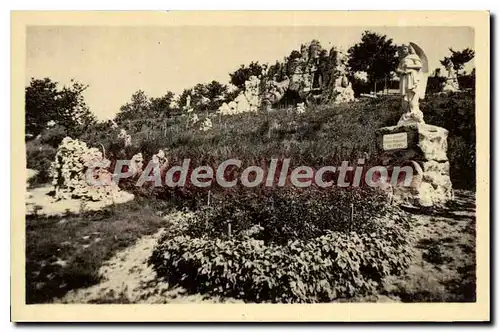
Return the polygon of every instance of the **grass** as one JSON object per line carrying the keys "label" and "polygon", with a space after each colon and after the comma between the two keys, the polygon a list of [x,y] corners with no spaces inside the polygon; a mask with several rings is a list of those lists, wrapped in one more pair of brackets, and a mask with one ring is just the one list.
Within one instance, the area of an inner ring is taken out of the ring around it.
{"label": "grass", "polygon": [[168,204],[151,200],[135,200],[119,206],[107,208],[101,211],[78,214],[68,214],[62,217],[27,216],[26,221],[26,303],[37,303],[50,302],[53,297],[59,297],[65,294],[69,290],[88,286],[99,282],[98,271],[104,261],[108,259],[117,251],[131,245],[139,238],[153,233],[163,226],[164,222],[159,211],[165,211],[169,209]]}
{"label": "grass", "polygon": [[[213,129],[206,132],[200,131],[197,126],[187,126],[187,117],[178,116],[160,121],[156,119],[148,119],[132,122],[126,122],[122,125],[133,138],[131,147],[124,148],[117,145],[112,132],[104,132],[102,127],[83,135],[82,139],[93,146],[99,147],[103,143],[110,158],[132,157],[137,151],[142,153],[146,161],[160,149],[165,149],[172,164],[180,164],[184,158],[190,158],[193,165],[214,165],[230,158],[236,158],[243,161],[243,166],[248,164],[257,165],[272,158],[287,157],[291,158],[291,166],[297,165],[322,166],[329,164],[337,165],[343,160],[354,161],[360,158],[368,159],[367,164],[377,159],[377,148],[375,142],[375,131],[381,127],[395,125],[401,115],[399,98],[395,96],[382,96],[376,99],[362,99],[356,102],[342,104],[331,106],[319,105],[307,110],[303,115],[289,110],[278,110],[271,112],[247,113],[230,116],[216,116],[212,119]],[[462,92],[453,94],[429,94],[421,104],[426,123],[449,129],[448,148],[451,178],[455,188],[474,189],[475,183],[475,92]],[[200,114],[202,121],[205,115]]]}

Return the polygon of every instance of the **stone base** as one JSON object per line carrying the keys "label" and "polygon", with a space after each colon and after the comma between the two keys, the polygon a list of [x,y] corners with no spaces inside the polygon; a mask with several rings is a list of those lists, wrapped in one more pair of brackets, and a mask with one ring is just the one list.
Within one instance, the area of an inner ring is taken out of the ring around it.
{"label": "stone base", "polygon": [[459,90],[459,85],[457,80],[455,79],[447,79],[442,89],[443,92],[455,92]]}
{"label": "stone base", "polygon": [[419,110],[417,110],[413,112],[408,112],[403,114],[397,124],[399,126],[411,124],[425,124],[423,118],[423,114],[424,113]]}
{"label": "stone base", "polygon": [[[411,180],[404,184],[402,179],[397,183],[392,182],[394,202],[419,206],[437,206],[442,205],[452,198],[452,186],[449,174],[449,164],[447,156],[447,129],[423,123],[406,123],[408,124],[380,128],[377,132],[377,144],[379,151],[379,163],[390,169],[397,167],[411,166],[413,173]],[[397,136],[397,142],[391,139]],[[400,172],[402,177],[405,172]]]}

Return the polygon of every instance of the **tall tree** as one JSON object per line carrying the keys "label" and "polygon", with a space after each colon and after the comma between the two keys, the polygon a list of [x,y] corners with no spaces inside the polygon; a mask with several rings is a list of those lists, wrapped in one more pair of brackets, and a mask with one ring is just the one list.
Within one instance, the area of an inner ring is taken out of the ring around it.
{"label": "tall tree", "polygon": [[164,96],[158,97],[154,97],[150,99],[150,107],[149,116],[156,118],[163,118],[170,117],[172,109],[171,108],[171,104],[175,96],[172,92],[168,91]]}
{"label": "tall tree", "polygon": [[143,90],[137,90],[132,96],[130,101],[121,107],[114,120],[119,124],[120,124],[128,120],[135,120],[145,118],[147,117],[151,105],[151,101]]}
{"label": "tall tree", "polygon": [[226,95],[228,91],[228,87],[215,80],[207,84],[197,84],[192,88],[184,90],[180,96],[179,101],[179,105],[182,107],[186,106],[187,102],[187,98],[190,94],[191,98],[190,106],[198,111],[213,111],[217,110],[224,101]]}
{"label": "tall tree", "polygon": [[471,49],[467,48],[461,51],[455,51],[451,48],[449,48],[450,52],[451,52],[451,56],[447,57],[440,61],[444,67],[452,66],[458,76],[460,70],[464,69],[465,64],[472,60],[475,56],[475,52]]}
{"label": "tall tree", "polygon": [[230,76],[230,83],[234,85],[240,89],[244,90],[245,86],[245,82],[252,76],[256,76],[259,77],[264,72],[265,68],[257,62],[251,62],[249,66],[242,65],[234,72],[229,74]]}
{"label": "tall tree", "polygon": [[86,128],[96,122],[95,116],[90,111],[84,100],[83,93],[88,86],[72,80],[68,86],[59,87],[59,83],[51,80],[50,78],[38,79],[32,78],[29,85],[25,89],[26,134],[27,139],[34,138],[47,128],[47,123],[64,127],[68,134],[75,137],[80,135]]}
{"label": "tall tree", "polygon": [[367,73],[369,82],[374,85],[374,89],[376,90],[376,82],[382,80],[386,81],[390,77],[390,73],[395,70],[398,64],[397,50],[397,46],[393,44],[393,40],[384,35],[368,31],[364,31],[361,38],[361,42],[349,48],[348,52],[349,56],[348,64],[352,72],[363,71]]}

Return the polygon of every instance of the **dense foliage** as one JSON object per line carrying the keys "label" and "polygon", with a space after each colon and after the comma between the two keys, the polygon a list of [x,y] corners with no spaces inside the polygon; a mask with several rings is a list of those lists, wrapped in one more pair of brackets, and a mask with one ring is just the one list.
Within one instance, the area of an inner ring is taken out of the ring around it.
{"label": "dense foliage", "polygon": [[385,35],[381,35],[370,31],[365,31],[362,35],[361,42],[350,47],[348,51],[349,57],[349,66],[353,72],[360,71],[365,71],[368,75],[368,80],[371,84],[375,84],[376,81],[389,78],[390,73],[395,71],[398,64],[397,47],[392,40]]}
{"label": "dense foliage", "polygon": [[87,106],[84,100],[83,93],[87,87],[80,83],[72,81],[70,85],[62,87],[57,83],[48,78],[40,79],[34,79],[32,78],[29,85],[25,89],[26,138],[29,140],[34,138],[40,134],[43,130],[53,125],[58,125],[64,128],[70,134],[75,136],[80,134],[95,123],[95,118]]}
{"label": "dense foliage", "polygon": [[240,89],[245,89],[245,82],[252,76],[258,77],[262,75],[266,69],[266,67],[261,65],[257,62],[251,62],[248,66],[242,65],[234,72],[229,74],[230,78],[230,82],[235,86]]}
{"label": "dense foliage", "polygon": [[[331,200],[344,195],[353,199],[365,193],[338,194],[325,191],[323,195],[316,193],[318,204],[312,199],[299,196],[288,204],[263,198],[253,204],[250,199],[215,208],[211,212],[203,211],[183,223],[173,225],[159,243],[149,261],[159,275],[165,277],[170,283],[181,285],[191,292],[201,292],[259,302],[327,302],[337,299],[370,294],[383,287],[386,276],[399,274],[407,268],[411,255],[408,232],[409,223],[405,215],[395,210],[379,210],[381,201],[376,198],[356,205],[356,216],[352,225],[347,225],[335,210],[342,209],[347,200]],[[223,231],[227,226],[223,216],[229,216],[234,222],[234,231],[231,236]],[[291,199],[292,193],[285,193],[281,199]],[[330,205],[325,203],[328,196]],[[275,198],[280,194],[269,196]]]}
{"label": "dense foliage", "polygon": [[334,188],[324,189],[313,187],[302,189],[291,187],[250,192],[248,188],[243,192],[238,193],[232,192],[213,199],[211,206],[205,206],[193,216],[183,234],[195,237],[204,236],[222,238],[228,237],[228,227],[232,228],[230,237],[238,237],[245,236],[247,230],[255,226],[259,227],[260,231],[253,234],[254,239],[262,240],[267,244],[271,243],[283,245],[291,239],[297,239],[308,240],[325,234],[326,230],[337,231],[352,231],[369,233],[378,228],[373,219],[387,215],[390,211],[387,197],[384,193],[372,188],[364,188],[344,189]]}
{"label": "dense foliage", "polygon": [[475,52],[468,48],[458,51],[453,50],[453,48],[449,48],[451,55],[448,57],[444,57],[444,59],[439,62],[445,67],[451,66],[457,73],[464,68],[465,64],[472,60],[475,56]]}

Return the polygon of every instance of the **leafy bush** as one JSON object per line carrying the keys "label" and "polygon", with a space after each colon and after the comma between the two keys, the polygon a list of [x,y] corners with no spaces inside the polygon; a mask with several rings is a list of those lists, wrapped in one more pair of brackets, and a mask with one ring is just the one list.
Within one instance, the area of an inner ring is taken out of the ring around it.
{"label": "leafy bush", "polygon": [[26,143],[27,164],[27,168],[32,169],[38,171],[37,173],[30,181],[31,184],[42,184],[50,182],[51,178],[49,170],[52,162],[53,162],[56,154],[56,149],[49,145],[40,143],[38,140],[33,140]]}
{"label": "leafy bush", "polygon": [[469,89],[475,89],[475,83],[476,79],[475,78],[475,74],[470,74],[472,75],[461,75],[457,77],[459,84],[460,88],[464,90]]}
{"label": "leafy bush", "polygon": [[441,92],[445,81],[446,81],[446,78],[442,76],[429,76],[428,79],[427,84],[426,93],[430,94],[431,93],[437,93]]}
{"label": "leafy bush", "polygon": [[194,237],[206,236],[210,237],[223,238],[228,236],[228,227],[231,227],[231,236],[241,237],[245,236],[247,230],[254,226],[258,226],[262,228],[254,237],[267,243],[286,244],[289,240],[298,239],[308,240],[325,234],[327,230],[343,232],[348,231],[365,232],[372,232],[377,226],[375,218],[384,216],[390,211],[385,194],[372,188],[363,188],[345,189],[331,188],[327,190],[311,187],[304,190],[291,187],[272,190],[233,192],[229,193],[225,196],[215,198],[212,206],[205,206],[193,216],[184,234]]}
{"label": "leafy bush", "polygon": [[475,119],[475,91],[465,92],[437,95],[423,103],[422,109],[424,109],[426,123],[431,124],[445,128],[449,131],[448,138],[448,156],[450,164],[450,176],[454,189],[475,189],[476,132]]}
{"label": "leafy bush", "polygon": [[[309,240],[291,239],[285,244],[266,243],[253,237],[260,229],[255,226],[239,237],[224,239],[205,236],[197,237],[167,233],[160,241],[149,261],[159,276],[165,277],[170,283],[180,285],[191,291],[238,298],[254,302],[326,302],[341,298],[370,294],[383,286],[384,278],[390,275],[398,275],[408,266],[411,252],[408,245],[408,233],[404,225],[407,221],[402,214],[394,214],[387,218],[378,220],[376,228],[370,233],[328,231],[323,235]],[[185,224],[182,229],[186,230],[190,226]]]}

